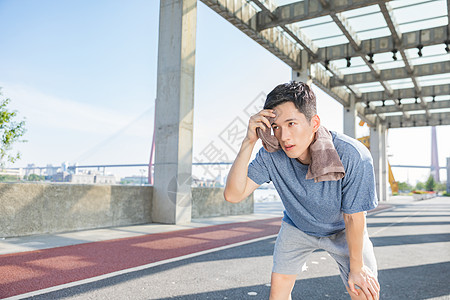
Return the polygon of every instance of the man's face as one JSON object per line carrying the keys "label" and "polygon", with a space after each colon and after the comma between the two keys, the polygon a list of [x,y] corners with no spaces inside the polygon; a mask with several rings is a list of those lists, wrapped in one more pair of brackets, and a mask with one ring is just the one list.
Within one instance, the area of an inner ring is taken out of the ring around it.
{"label": "man's face", "polygon": [[274,109],[277,116],[275,120],[272,124],[273,131],[275,136],[278,140],[281,147],[289,158],[298,158],[302,161],[308,160],[309,156],[308,150],[309,146],[313,140],[315,132],[320,124],[320,120],[317,115],[312,118],[310,122],[308,122],[304,114],[298,111],[293,102],[285,102],[275,107]]}

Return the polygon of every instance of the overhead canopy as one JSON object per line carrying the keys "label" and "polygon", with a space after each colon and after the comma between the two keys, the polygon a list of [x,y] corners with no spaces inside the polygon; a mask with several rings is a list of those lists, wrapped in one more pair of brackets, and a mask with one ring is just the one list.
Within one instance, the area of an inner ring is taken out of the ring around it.
{"label": "overhead canopy", "polygon": [[201,0],[208,6],[279,58],[295,70],[306,70],[314,83],[342,104],[348,108],[354,100],[359,117],[371,125],[377,124],[377,120],[389,128],[446,125],[450,125],[450,97],[449,0],[409,0],[385,1],[365,0],[312,0],[296,1],[252,0]]}

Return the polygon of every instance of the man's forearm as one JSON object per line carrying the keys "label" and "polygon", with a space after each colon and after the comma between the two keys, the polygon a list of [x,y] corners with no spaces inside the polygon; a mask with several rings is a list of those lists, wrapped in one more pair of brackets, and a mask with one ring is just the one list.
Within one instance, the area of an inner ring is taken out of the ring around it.
{"label": "man's forearm", "polygon": [[346,237],[349,249],[350,261],[350,271],[354,270],[355,271],[360,270],[363,266],[363,240],[365,228],[365,215],[363,211],[359,213],[351,214],[345,214],[344,217],[346,229]]}
{"label": "man's forearm", "polygon": [[251,142],[247,139],[243,140],[240,150],[231,168],[227,178],[227,181],[224,193],[227,200],[239,199],[245,191],[247,179],[248,165],[254,147],[256,143],[255,142]]}

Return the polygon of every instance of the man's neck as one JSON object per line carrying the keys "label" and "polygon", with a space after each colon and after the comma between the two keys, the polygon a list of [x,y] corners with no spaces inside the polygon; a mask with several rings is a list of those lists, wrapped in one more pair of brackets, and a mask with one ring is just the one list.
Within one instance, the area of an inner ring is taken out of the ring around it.
{"label": "man's neck", "polygon": [[306,157],[302,158],[300,157],[296,158],[299,162],[305,165],[309,165],[311,162],[311,158],[309,146],[306,152]]}

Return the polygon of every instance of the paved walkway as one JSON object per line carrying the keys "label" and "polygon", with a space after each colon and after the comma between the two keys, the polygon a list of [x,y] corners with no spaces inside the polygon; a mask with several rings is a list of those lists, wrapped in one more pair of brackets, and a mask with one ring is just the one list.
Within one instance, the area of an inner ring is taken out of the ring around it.
{"label": "paved walkway", "polygon": [[[271,256],[281,217],[281,203],[263,203],[257,205],[253,215],[197,220],[186,226],[162,225],[155,224],[11,239],[0,241],[0,275],[0,298],[10,297],[18,299],[34,296],[33,299],[247,299],[267,299],[270,285]],[[368,230],[374,244],[379,266],[380,282],[382,286],[382,299],[450,299],[450,197],[413,202],[409,197],[396,197],[390,203],[392,207],[371,214],[368,218]],[[323,251],[314,252],[304,272],[300,275],[293,292],[293,299],[349,299],[340,280],[335,262]]]}

